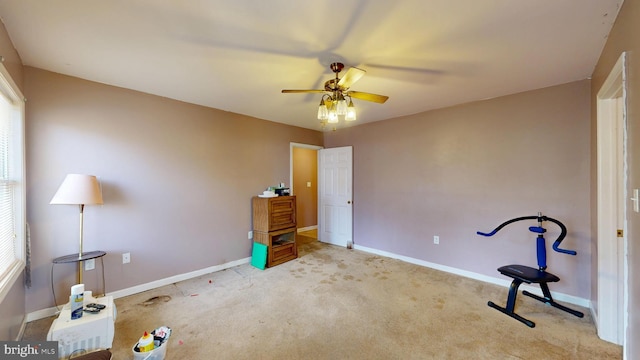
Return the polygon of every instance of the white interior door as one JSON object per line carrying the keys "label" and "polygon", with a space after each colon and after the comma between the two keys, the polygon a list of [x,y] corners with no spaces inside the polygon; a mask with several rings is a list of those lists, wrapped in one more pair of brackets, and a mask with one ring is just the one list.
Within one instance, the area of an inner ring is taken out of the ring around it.
{"label": "white interior door", "polygon": [[624,335],[627,324],[627,308],[625,286],[627,280],[626,271],[626,181],[626,156],[625,133],[626,126],[625,113],[625,54],[623,53],[598,93],[597,102],[597,166],[598,182],[597,186],[598,240],[597,252],[598,256],[597,301],[595,307],[598,335],[603,339],[621,345],[625,343]]}
{"label": "white interior door", "polygon": [[318,150],[318,168],[319,184],[318,209],[319,219],[318,237],[320,241],[341,246],[347,246],[352,244],[352,178],[352,146],[324,149]]}

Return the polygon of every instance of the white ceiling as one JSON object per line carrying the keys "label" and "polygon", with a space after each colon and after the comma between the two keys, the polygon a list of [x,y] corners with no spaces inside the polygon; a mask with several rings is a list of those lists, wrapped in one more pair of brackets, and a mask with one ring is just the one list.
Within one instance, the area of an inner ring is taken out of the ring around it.
{"label": "white ceiling", "polygon": [[591,75],[623,0],[345,0],[341,2],[288,0],[0,0],[0,17],[25,65],[268,120],[318,130],[322,129],[315,115],[321,94],[282,94],[281,89],[321,89],[325,81],[334,78],[328,64],[338,61],[366,70],[367,74],[350,89],[390,96],[384,105],[354,99],[359,116],[354,125],[417,113],[432,109],[585,79]]}

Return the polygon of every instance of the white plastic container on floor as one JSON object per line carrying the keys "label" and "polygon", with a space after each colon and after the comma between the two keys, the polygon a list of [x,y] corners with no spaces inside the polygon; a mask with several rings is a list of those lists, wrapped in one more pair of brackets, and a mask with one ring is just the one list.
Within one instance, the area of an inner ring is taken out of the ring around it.
{"label": "white plastic container on floor", "polygon": [[164,360],[166,355],[167,347],[167,340],[162,345],[150,351],[146,352],[140,352],[134,351],[138,344],[136,344],[132,347],[133,357],[134,360]]}

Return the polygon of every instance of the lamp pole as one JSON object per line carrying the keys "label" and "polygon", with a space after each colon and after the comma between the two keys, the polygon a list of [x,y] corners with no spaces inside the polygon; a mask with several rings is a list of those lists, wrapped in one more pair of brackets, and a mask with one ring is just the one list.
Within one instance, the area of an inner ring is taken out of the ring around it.
{"label": "lamp pole", "polygon": [[83,220],[84,204],[79,204],[80,214],[80,223],[79,242],[78,275],[78,284],[82,284],[83,282],[83,264],[82,260],[83,252]]}

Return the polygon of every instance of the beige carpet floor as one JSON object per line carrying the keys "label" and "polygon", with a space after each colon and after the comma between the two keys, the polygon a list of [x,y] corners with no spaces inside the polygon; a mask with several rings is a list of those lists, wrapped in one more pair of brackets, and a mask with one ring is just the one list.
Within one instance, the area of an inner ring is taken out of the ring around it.
{"label": "beige carpet floor", "polygon": [[[263,271],[247,264],[116,300],[118,313],[113,347],[114,359],[132,359],[131,348],[143,332],[166,324],[174,331],[168,343],[166,359],[622,359],[622,347],[598,339],[588,309],[578,308],[586,315],[581,319],[519,294],[516,311],[537,324],[533,329],[487,306],[488,299],[504,306],[508,289],[383,257],[321,243],[299,235],[299,258]],[[28,323],[23,340],[44,340],[53,317]]]}

